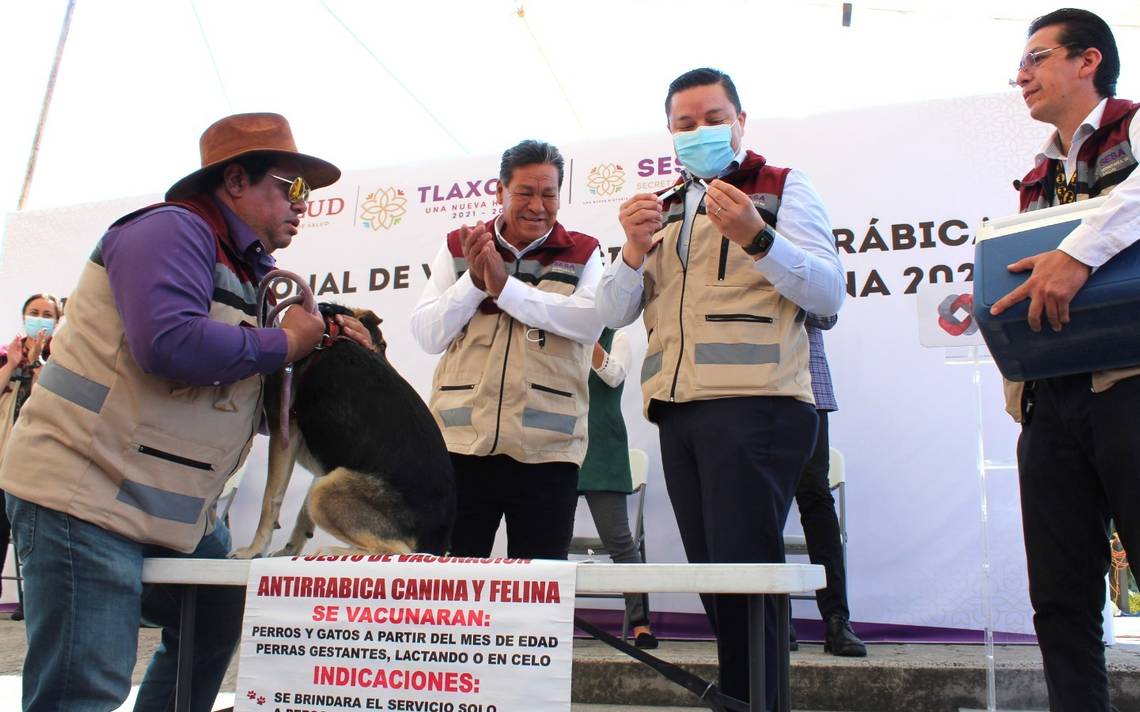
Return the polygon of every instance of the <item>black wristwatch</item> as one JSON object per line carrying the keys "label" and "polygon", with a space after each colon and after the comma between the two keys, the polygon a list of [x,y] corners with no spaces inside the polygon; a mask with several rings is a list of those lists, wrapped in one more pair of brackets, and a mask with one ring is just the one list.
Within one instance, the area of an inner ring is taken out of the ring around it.
{"label": "black wristwatch", "polygon": [[755,235],[751,242],[743,246],[743,250],[748,254],[753,256],[767,252],[770,248],[773,242],[775,235],[773,231],[766,225]]}

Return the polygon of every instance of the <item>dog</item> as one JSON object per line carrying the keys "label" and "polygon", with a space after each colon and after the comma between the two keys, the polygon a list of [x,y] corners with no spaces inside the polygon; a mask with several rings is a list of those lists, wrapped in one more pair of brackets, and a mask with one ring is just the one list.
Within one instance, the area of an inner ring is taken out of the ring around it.
{"label": "dog", "polygon": [[[388,361],[379,318],[369,310],[352,311],[338,304],[324,303],[317,305],[327,325],[324,346],[293,364],[293,395],[287,446],[277,414],[281,406],[281,373],[267,378],[264,403],[270,424],[268,476],[259,523],[250,546],[231,552],[231,558],[263,557],[269,546],[295,462],[299,462],[316,476],[288,543],[272,556],[297,556],[313,533],[314,523],[349,546],[323,550],[328,554],[425,553],[444,554],[448,548],[456,509],[455,481],[450,457],[437,424],[421,397]],[[344,337],[338,337],[335,315],[356,316],[372,336],[374,351]]]}

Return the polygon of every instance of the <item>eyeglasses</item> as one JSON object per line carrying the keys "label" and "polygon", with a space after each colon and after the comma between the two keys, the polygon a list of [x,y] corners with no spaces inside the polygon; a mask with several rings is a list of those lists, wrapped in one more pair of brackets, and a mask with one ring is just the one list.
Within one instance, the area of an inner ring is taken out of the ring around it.
{"label": "eyeglasses", "polygon": [[298,176],[294,179],[290,179],[272,174],[268,174],[273,178],[289,184],[289,187],[286,195],[290,202],[307,202],[311,189],[303,177]]}
{"label": "eyeglasses", "polygon": [[1034,51],[1026,52],[1019,62],[1018,71],[1027,71],[1040,65],[1045,57],[1056,50],[1072,46],[1072,43],[1067,43],[1050,48]]}

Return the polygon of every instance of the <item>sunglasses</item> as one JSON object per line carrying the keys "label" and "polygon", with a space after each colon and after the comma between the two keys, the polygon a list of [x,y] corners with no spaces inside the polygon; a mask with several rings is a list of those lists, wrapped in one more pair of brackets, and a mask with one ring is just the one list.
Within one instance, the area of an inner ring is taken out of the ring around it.
{"label": "sunglasses", "polygon": [[268,174],[273,178],[290,185],[286,194],[290,202],[307,202],[311,189],[303,177],[298,176],[294,179],[290,179],[272,174]]}

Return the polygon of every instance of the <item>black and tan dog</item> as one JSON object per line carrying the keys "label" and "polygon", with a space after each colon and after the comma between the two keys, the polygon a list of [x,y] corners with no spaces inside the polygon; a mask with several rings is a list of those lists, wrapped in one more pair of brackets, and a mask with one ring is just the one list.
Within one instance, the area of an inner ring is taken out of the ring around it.
{"label": "black and tan dog", "polygon": [[[313,522],[349,546],[345,549],[325,549],[326,553],[445,553],[455,516],[455,485],[451,461],[437,425],[420,396],[388,362],[377,316],[368,310],[355,313],[340,305],[323,303],[318,306],[328,326],[325,347],[294,363],[293,398],[287,446],[277,419],[281,401],[280,374],[266,380],[265,405],[271,426],[268,475],[259,525],[250,546],[232,552],[234,558],[260,557],[267,551],[292,471],[297,460],[316,476],[287,545],[272,555],[298,555],[313,531]],[[372,336],[376,348],[373,352],[346,338],[336,338],[335,314],[356,315]]]}

